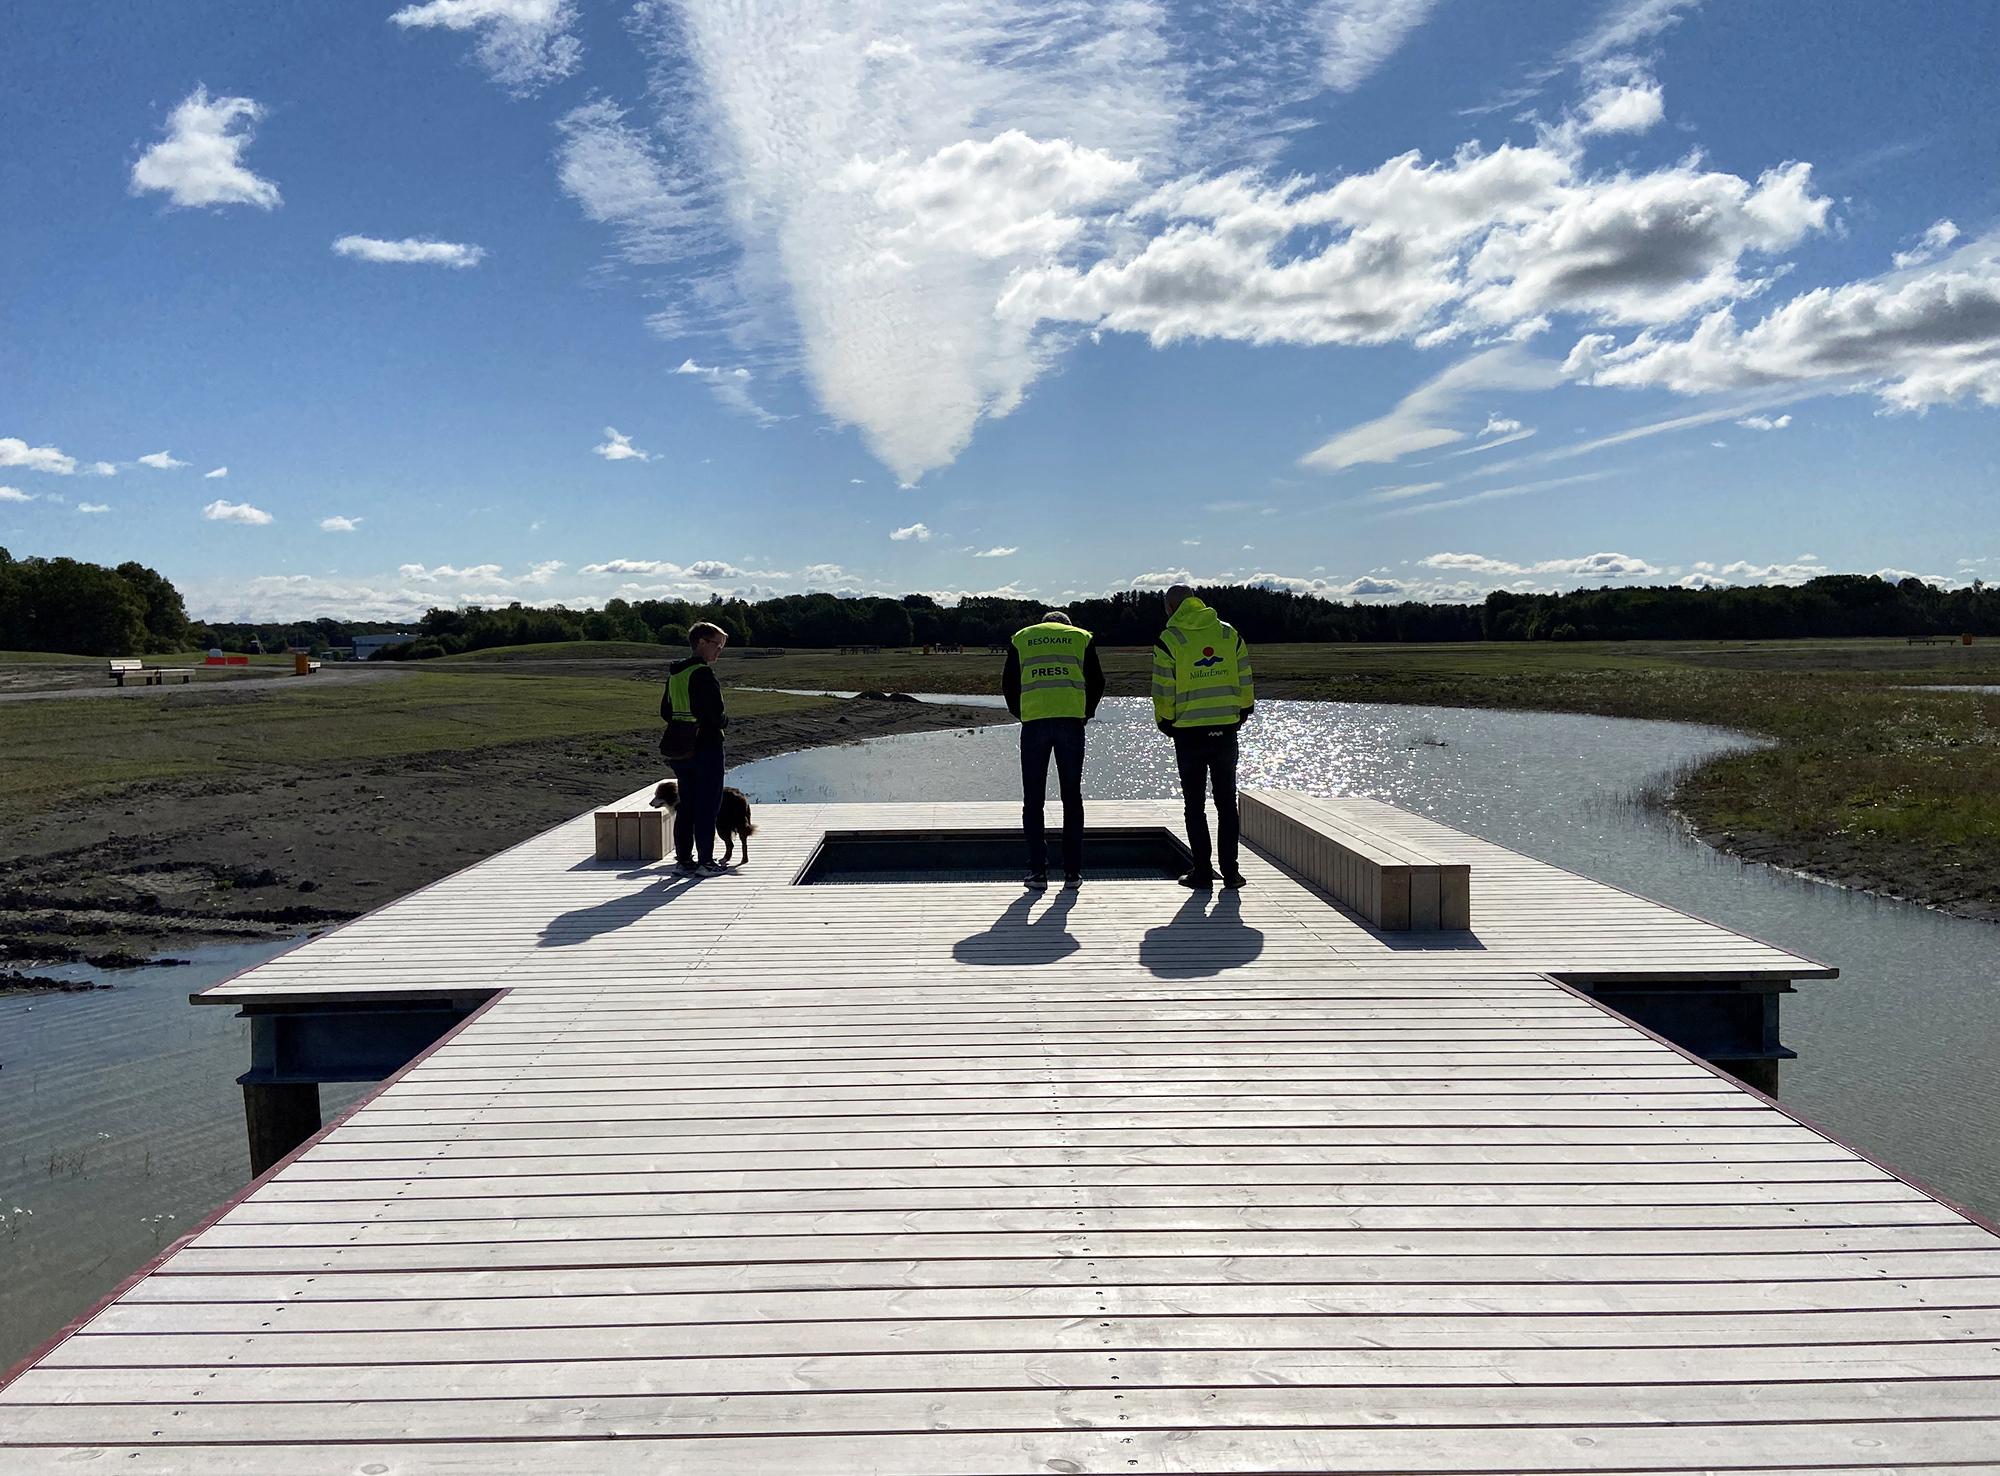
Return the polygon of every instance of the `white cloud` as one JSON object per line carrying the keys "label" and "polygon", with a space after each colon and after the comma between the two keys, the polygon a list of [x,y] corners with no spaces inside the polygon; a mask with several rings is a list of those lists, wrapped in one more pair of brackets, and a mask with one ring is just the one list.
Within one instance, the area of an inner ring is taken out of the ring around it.
{"label": "white cloud", "polygon": [[1743,428],[1765,432],[1783,429],[1790,425],[1792,418],[1788,413],[1774,418],[1761,415],[1754,415],[1737,420],[1735,424]]}
{"label": "white cloud", "polygon": [[1738,270],[1745,254],[1782,251],[1822,225],[1830,202],[1811,193],[1809,167],[1793,164],[1750,181],[1686,163],[1640,175],[1584,176],[1575,152],[1545,143],[1481,153],[1468,148],[1448,163],[1424,164],[1414,151],[1316,192],[1298,180],[1271,187],[1248,171],[1171,186],[1154,194],[1134,215],[1160,225],[1141,248],[1082,269],[1057,264],[1017,274],[1001,304],[1002,314],[1148,334],[1156,347],[1185,338],[1227,338],[1259,343],[1369,344],[1408,339],[1423,344],[1466,333],[1526,326],[1555,311],[1611,323],[1661,324],[1760,290],[1763,281]]}
{"label": "white cloud", "polygon": [[473,55],[493,79],[518,96],[528,96],[551,82],[571,75],[581,63],[582,45],[568,32],[576,13],[571,0],[433,0],[405,7],[391,15],[391,22],[402,28],[439,28],[482,33]]}
{"label": "white cloud", "polygon": [[1011,556],[1019,551],[1017,547],[996,547],[981,552],[975,553],[974,557],[981,558],[994,558]]}
{"label": "white cloud", "polygon": [[211,521],[228,522],[246,525],[259,526],[271,524],[274,520],[272,514],[245,503],[233,503],[219,499],[205,506],[202,510],[204,518]]}
{"label": "white cloud", "polygon": [[138,464],[157,469],[173,469],[186,467],[190,463],[174,458],[167,450],[137,457]]}
{"label": "white cloud", "polygon": [[411,238],[393,241],[357,235],[347,235],[334,240],[332,248],[336,254],[363,261],[378,263],[441,265],[452,268],[469,268],[477,265],[487,253],[485,248],[475,245]]}
{"label": "white cloud", "polygon": [[752,376],[749,370],[739,367],[727,369],[717,366],[702,366],[690,357],[675,369],[675,374],[698,377],[706,383],[716,398],[729,407],[750,416],[761,424],[773,424],[782,418],[766,410],[754,400],[749,391]]}
{"label": "white cloud", "polygon": [[1608,552],[1578,557],[1550,559],[1524,564],[1467,553],[1437,553],[1418,560],[1418,564],[1429,569],[1493,575],[1560,575],[1583,580],[1601,580],[1657,576],[1663,571],[1640,558]]}
{"label": "white cloud", "polygon": [[563,140],[557,152],[559,186],[579,202],[587,218],[617,227],[621,255],[630,263],[662,264],[716,244],[717,233],[709,216],[710,203],[700,180],[675,169],[640,130],[625,123],[626,112],[602,98],[572,110],[556,124]]}
{"label": "white cloud", "polygon": [[18,467],[58,475],[70,475],[76,471],[77,461],[53,446],[32,447],[19,438],[0,437],[0,467]]}
{"label": "white cloud", "polygon": [[1496,413],[1490,413],[1486,425],[1476,433],[1481,438],[1492,436],[1511,436],[1522,429],[1522,421],[1503,417]]}
{"label": "white cloud", "polygon": [[335,515],[322,519],[318,526],[322,531],[333,532],[356,532],[362,519]]}
{"label": "white cloud", "polygon": [[1892,257],[1893,265],[1900,271],[1928,262],[1958,239],[1962,233],[1950,219],[1940,219],[1924,232],[1917,246],[1910,251],[1895,253]]}
{"label": "white cloud", "polygon": [[23,492],[15,488],[0,485],[0,502],[24,503],[34,500],[34,496]]}
{"label": "white cloud", "polygon": [[1376,489],[1367,495],[1365,502],[1388,502],[1399,501],[1436,491],[1448,485],[1441,481],[1428,482],[1390,486]]}
{"label": "white cloud", "polygon": [[1325,36],[1320,71],[1326,86],[1337,94],[1353,91],[1400,47],[1409,33],[1426,19],[1436,0],[1322,0],[1313,13],[1314,24]]}
{"label": "white cloud", "polygon": [[593,448],[594,453],[609,461],[618,461],[632,459],[644,461],[651,459],[649,454],[633,446],[630,436],[619,433],[614,427],[606,426],[604,432],[607,438],[605,442]]}
{"label": "white cloud", "polygon": [[227,466],[220,466],[204,474],[204,479],[218,479],[227,478],[229,470]]}
{"label": "white cloud", "polygon": [[79,502],[76,506],[76,511],[81,514],[96,514],[111,511],[110,505],[97,503]]}
{"label": "white cloud", "polygon": [[118,474],[118,469],[115,464],[102,461],[96,461],[83,468],[86,475],[107,476],[114,476]]}
{"label": "white cloud", "polygon": [[1620,348],[1609,335],[1586,335],[1571,352],[1565,369],[1586,384],[1664,387],[1687,394],[1787,384],[1820,384],[1830,388],[1871,387],[1893,409],[1917,409],[1970,396],[2000,406],[2000,236],[1995,234],[1922,271],[1805,292],[1742,330],[1728,308],[1709,315],[1684,339],[1663,338],[1648,331]]}
{"label": "white cloud", "polygon": [[132,168],[129,193],[164,192],[180,208],[243,203],[269,210],[282,203],[278,187],[242,166],[241,157],[266,109],[252,99],[241,97],[209,98],[205,87],[198,87],[168,117],[164,139],[142,155]]}
{"label": "white cloud", "polygon": [[1741,585],[1797,585],[1833,572],[1810,554],[1803,554],[1793,561],[1758,565],[1747,561],[1736,561],[1719,567],[1709,562],[1698,562],[1693,566],[1694,572],[1678,581],[1681,586],[1691,588],[1708,588]]}
{"label": "white cloud", "polygon": [[[1406,455],[1463,440],[1466,433],[1440,422],[1450,420],[1465,397],[1474,392],[1494,389],[1525,391],[1549,388],[1560,382],[1560,370],[1549,362],[1528,357],[1516,347],[1492,348],[1452,365],[1409,394],[1388,414],[1337,434],[1301,458],[1301,464],[1332,472],[1363,463],[1391,463]],[[1495,418],[1489,415],[1487,431],[1493,428]]]}
{"label": "white cloud", "polygon": [[915,541],[922,542],[929,541],[933,535],[933,531],[920,522],[893,530],[890,535],[891,541]]}

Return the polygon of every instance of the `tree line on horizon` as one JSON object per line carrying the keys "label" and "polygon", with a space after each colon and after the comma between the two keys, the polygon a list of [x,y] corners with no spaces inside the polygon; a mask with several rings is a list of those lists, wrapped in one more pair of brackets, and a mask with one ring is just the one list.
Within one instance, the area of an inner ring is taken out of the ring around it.
{"label": "tree line on horizon", "polygon": [[[1597,588],[1549,595],[1495,591],[1478,603],[1357,604],[1259,586],[1201,586],[1197,592],[1254,643],[1421,643],[1539,640],[1791,639],[1815,637],[2000,635],[2000,590],[1982,585],[1947,591],[1911,577],[1894,583],[1872,575],[1828,575],[1794,586]],[[705,602],[610,599],[599,609],[540,606],[433,608],[415,623],[414,639],[383,652],[388,659],[417,659],[510,646],[588,640],[684,647],[688,626],[706,620],[727,630],[737,647],[998,645],[1051,608],[1046,601],[979,596],[946,605],[923,593],[894,598],[817,593],[751,602],[714,596]],[[108,567],[64,558],[14,558],[0,547],[0,650],[119,656],[218,648],[228,651],[307,649],[319,654],[351,646],[354,636],[398,632],[410,625],[326,617],[294,622],[192,622],[173,583],[136,561]],[[1166,615],[1158,592],[1127,592],[1066,602],[1070,616],[1108,646],[1146,646],[1156,638]]]}

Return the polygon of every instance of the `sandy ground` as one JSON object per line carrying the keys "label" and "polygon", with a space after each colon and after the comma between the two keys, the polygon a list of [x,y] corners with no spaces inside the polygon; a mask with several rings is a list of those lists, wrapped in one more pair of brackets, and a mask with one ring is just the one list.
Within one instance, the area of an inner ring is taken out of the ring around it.
{"label": "sandy ground", "polygon": [[[31,970],[36,963],[83,961],[116,968],[201,943],[282,937],[358,915],[667,773],[656,753],[658,725],[618,737],[538,741],[291,774],[249,791],[234,779],[164,782],[109,806],[66,808],[0,829],[0,970]],[[731,728],[730,761],[738,764],[811,746],[994,722],[994,709],[861,699],[793,712],[739,719]]]}

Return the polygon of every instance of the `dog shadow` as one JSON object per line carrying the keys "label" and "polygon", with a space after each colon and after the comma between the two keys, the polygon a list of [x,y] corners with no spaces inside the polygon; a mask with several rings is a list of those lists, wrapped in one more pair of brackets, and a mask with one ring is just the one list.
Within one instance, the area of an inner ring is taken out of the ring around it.
{"label": "dog shadow", "polygon": [[699,883],[700,878],[670,874],[661,877],[642,890],[559,915],[543,927],[536,945],[543,948],[573,946],[635,923]]}
{"label": "dog shadow", "polygon": [[953,958],[961,964],[980,966],[1033,966],[1057,962],[1079,951],[1081,943],[1067,931],[1066,921],[1076,902],[1077,892],[1060,890],[1040,917],[1030,917],[1034,904],[1043,894],[1025,891],[985,930],[957,941],[953,948]]}
{"label": "dog shadow", "polygon": [[1142,937],[1139,953],[1141,965],[1158,978],[1205,978],[1252,962],[1262,954],[1266,935],[1242,922],[1240,893],[1229,889],[1215,894],[1192,890],[1168,924],[1148,930]]}

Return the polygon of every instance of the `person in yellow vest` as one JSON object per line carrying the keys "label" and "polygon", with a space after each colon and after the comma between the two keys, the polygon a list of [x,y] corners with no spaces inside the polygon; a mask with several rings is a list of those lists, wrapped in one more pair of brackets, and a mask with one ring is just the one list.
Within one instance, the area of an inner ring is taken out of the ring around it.
{"label": "person in yellow vest", "polygon": [[1021,720],[1020,750],[1023,787],[1023,820],[1030,866],[1023,885],[1038,892],[1048,887],[1044,809],[1049,759],[1054,756],[1063,811],[1062,851],[1065,890],[1080,887],[1084,820],[1081,779],[1085,748],[1084,724],[1094,716],[1105,689],[1105,679],[1091,632],[1072,625],[1067,611],[1047,612],[1041,621],[1014,634],[1002,675],[1002,691],[1010,711]]}
{"label": "person in yellow vest", "polygon": [[691,654],[670,666],[660,714],[668,725],[660,747],[679,783],[679,800],[674,813],[674,843],[678,871],[685,875],[717,875],[728,869],[714,857],[716,819],[723,796],[725,769],[725,734],[728,723],[721,687],[711,667],[728,640],[727,632],[710,622],[699,622],[688,629]]}
{"label": "person in yellow vest", "polygon": [[1236,797],[1239,727],[1255,713],[1251,657],[1239,633],[1183,584],[1166,591],[1168,622],[1153,651],[1152,698],[1157,727],[1174,741],[1189,844],[1195,863],[1180,884],[1199,890],[1213,889],[1215,881],[1204,792],[1212,787],[1218,818],[1216,842],[1223,886],[1234,889],[1245,885],[1239,869],[1239,820]]}

